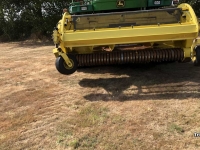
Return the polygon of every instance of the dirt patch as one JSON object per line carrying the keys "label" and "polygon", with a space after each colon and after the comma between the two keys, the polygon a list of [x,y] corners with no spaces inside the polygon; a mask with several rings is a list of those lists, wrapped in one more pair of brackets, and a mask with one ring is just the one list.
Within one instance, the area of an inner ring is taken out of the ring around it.
{"label": "dirt patch", "polygon": [[53,46],[48,43],[21,43],[1,43],[0,70],[0,144],[0,149],[78,149],[160,149],[199,149],[200,146],[199,137],[194,137],[194,133],[200,133],[200,125],[199,121],[200,113],[200,67],[194,67],[192,63],[172,63],[166,64],[105,66],[101,67],[80,68],[74,74],[67,76],[59,74],[56,70],[55,65],[55,58],[52,52]]}

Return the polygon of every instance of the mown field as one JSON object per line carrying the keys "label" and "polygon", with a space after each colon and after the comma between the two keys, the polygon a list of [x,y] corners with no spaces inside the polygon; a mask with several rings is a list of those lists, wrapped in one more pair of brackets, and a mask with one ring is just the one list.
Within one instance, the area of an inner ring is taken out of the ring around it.
{"label": "mown field", "polygon": [[200,133],[200,67],[194,67],[192,63],[175,63],[152,65],[132,65],[108,66],[85,68],[81,68],[75,73],[69,76],[59,74],[55,68],[55,58],[52,53],[53,45],[45,43],[16,42],[18,43],[0,43],[0,54],[0,150],[7,150],[39,149],[50,150],[74,149],[87,150],[91,149],[104,150],[131,150],[135,149],[150,150],[155,150],[184,149],[191,150],[200,149],[200,137],[194,137],[194,133]]}

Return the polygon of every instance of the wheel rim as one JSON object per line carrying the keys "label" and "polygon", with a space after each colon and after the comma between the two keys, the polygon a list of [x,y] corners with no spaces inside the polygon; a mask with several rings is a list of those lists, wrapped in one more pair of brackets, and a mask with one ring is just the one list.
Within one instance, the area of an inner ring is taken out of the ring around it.
{"label": "wheel rim", "polygon": [[65,69],[69,70],[73,68],[74,66],[74,61],[71,59],[69,59],[72,65],[71,67],[68,66],[64,60],[63,65],[65,68]]}

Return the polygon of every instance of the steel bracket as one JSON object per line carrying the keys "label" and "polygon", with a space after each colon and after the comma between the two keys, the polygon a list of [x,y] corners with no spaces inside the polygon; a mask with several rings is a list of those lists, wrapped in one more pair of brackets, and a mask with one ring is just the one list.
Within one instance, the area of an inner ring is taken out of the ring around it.
{"label": "steel bracket", "polygon": [[66,53],[61,52],[57,49],[59,48],[55,48],[54,47],[53,52],[56,58],[60,56],[64,59],[65,63],[70,67],[72,67],[72,64],[69,58],[66,54]]}
{"label": "steel bracket", "polygon": [[59,52],[59,55],[64,59],[66,64],[70,67],[72,67],[72,64],[69,58],[65,53]]}

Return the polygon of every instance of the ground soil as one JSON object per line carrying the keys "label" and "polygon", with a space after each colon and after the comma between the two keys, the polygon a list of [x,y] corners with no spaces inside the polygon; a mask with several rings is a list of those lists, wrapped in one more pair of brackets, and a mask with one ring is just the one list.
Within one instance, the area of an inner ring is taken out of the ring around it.
{"label": "ground soil", "polygon": [[17,43],[0,43],[0,132],[0,149],[5,150],[36,149],[42,149],[46,150],[55,149],[95,149],[100,150],[123,149],[146,149],[150,150],[159,149],[183,149],[194,150],[200,148],[200,137],[195,137],[200,131],[200,67],[194,67],[192,63],[172,63],[144,65],[129,65],[80,68],[73,74],[68,76],[58,73],[55,67],[55,58],[52,52],[53,44],[45,43],[15,42]]}

